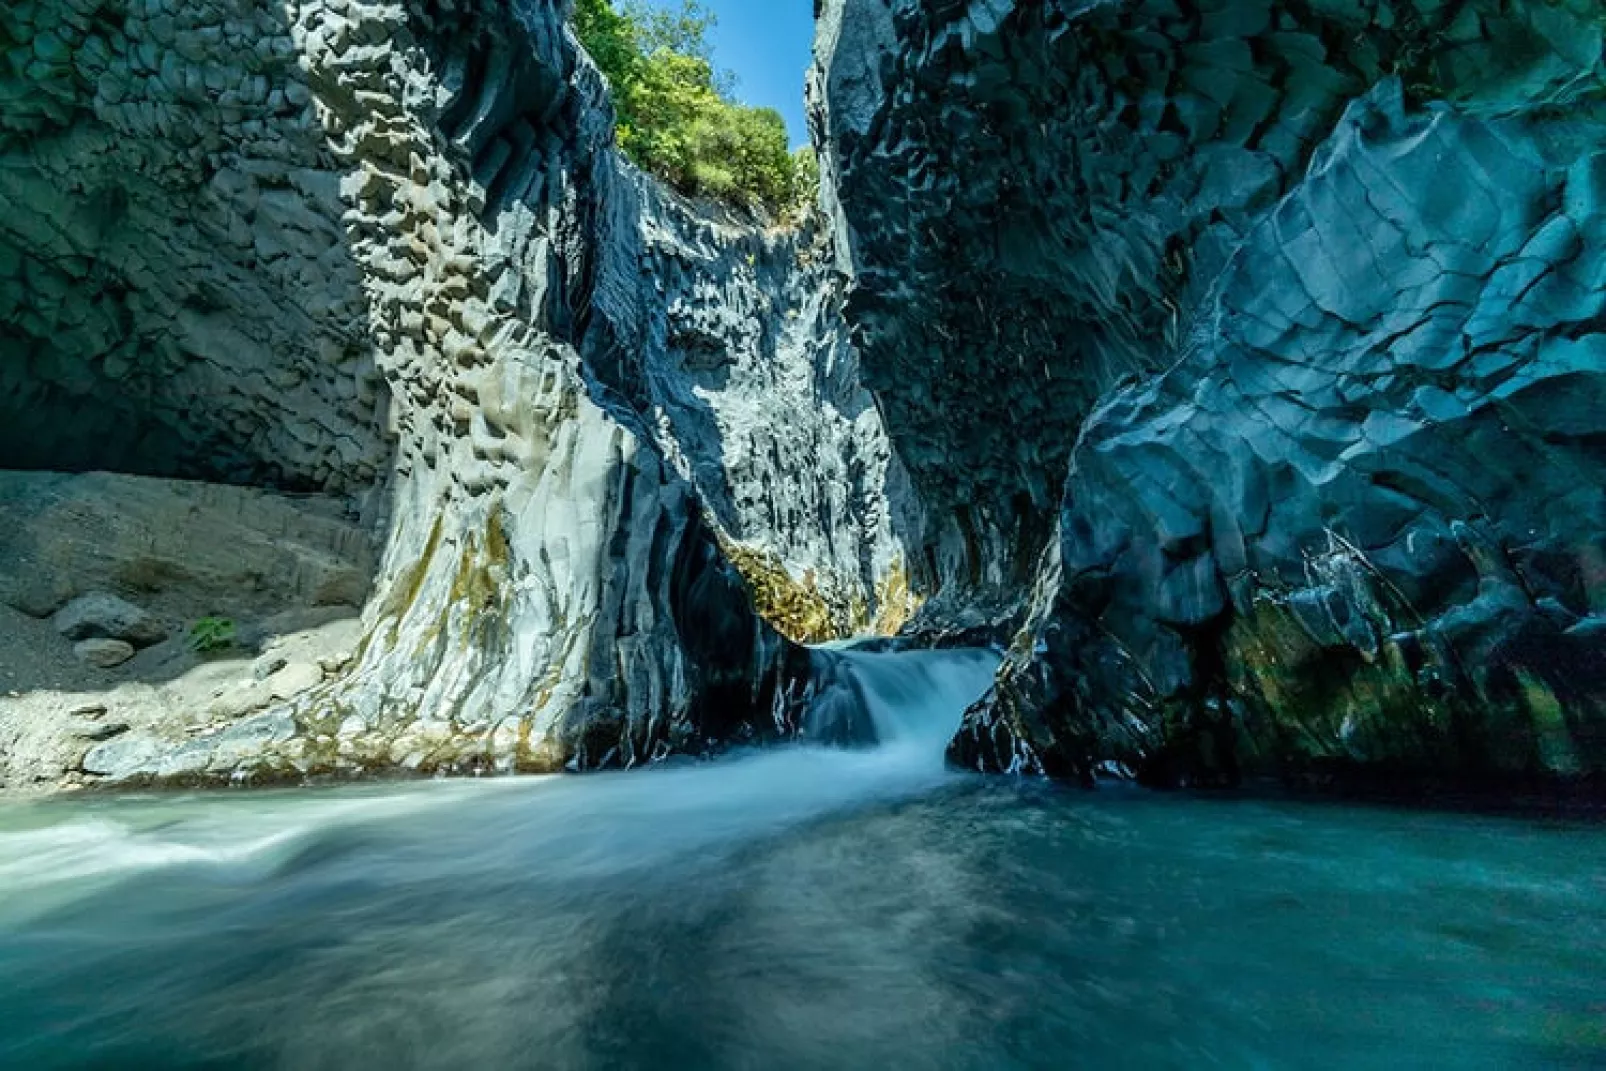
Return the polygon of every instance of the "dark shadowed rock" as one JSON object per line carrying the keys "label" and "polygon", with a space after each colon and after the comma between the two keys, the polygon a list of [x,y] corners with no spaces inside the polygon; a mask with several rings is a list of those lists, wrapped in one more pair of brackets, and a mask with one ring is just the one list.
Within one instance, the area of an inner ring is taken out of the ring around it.
{"label": "dark shadowed rock", "polygon": [[[826,179],[819,216],[794,233],[674,196],[618,158],[606,85],[547,0],[407,4],[164,0],[103,19],[42,2],[7,7],[0,36],[45,44],[0,81],[0,467],[123,468],[124,476],[9,480],[22,522],[0,535],[0,601],[43,615],[86,588],[177,597],[243,591],[284,607],[365,602],[361,627],[332,650],[273,656],[208,698],[202,727],[159,720],[96,746],[84,769],[107,778],[293,777],[397,768],[421,773],[620,768],[805,732],[838,742],[866,739],[850,680],[797,643],[876,628],[948,643],[1014,640],[994,689],[974,707],[950,754],[965,766],[1087,779],[1115,770],[1158,784],[1227,784],[1267,771],[1318,784],[1359,770],[1411,778],[1606,776],[1606,143],[1600,10],[1591,0],[1211,0],[822,0],[810,106]],[[138,607],[98,594],[61,609],[57,625],[80,642],[155,644],[161,627]],[[127,472],[252,485],[239,493],[127,484]]]}
{"label": "dark shadowed rock", "polygon": [[[1382,775],[1413,781],[1571,777],[1606,772],[1606,649],[1582,622],[1601,609],[1606,502],[1598,475],[1606,458],[1606,336],[1600,332],[1606,260],[1606,125],[1593,110],[1568,108],[1567,68],[1598,79],[1600,52],[1517,48],[1567,17],[1580,40],[1600,40],[1599,21],[1520,4],[1509,15],[1462,18],[1463,40],[1425,63],[1441,80],[1430,86],[1386,80],[1342,110],[1285,193],[1242,222],[1185,310],[1181,357],[1168,371],[1107,395],[1081,431],[1033,613],[992,695],[974,709],[952,751],[956,759],[988,768],[1019,766],[1086,777],[1100,760],[1122,761],[1156,784],[1227,784],[1250,772],[1279,772],[1304,782]],[[1221,85],[1238,88],[1260,68],[1257,62]]]}
{"label": "dark shadowed rock", "polygon": [[93,721],[85,720],[73,722],[70,727],[71,734],[80,739],[93,742],[104,742],[129,731],[131,727],[126,722],[116,721]]}
{"label": "dark shadowed rock", "polygon": [[75,641],[105,639],[122,641],[137,647],[152,646],[167,637],[167,628],[145,610],[116,596],[100,591],[75,598],[55,614],[53,621],[56,630],[66,638]]}

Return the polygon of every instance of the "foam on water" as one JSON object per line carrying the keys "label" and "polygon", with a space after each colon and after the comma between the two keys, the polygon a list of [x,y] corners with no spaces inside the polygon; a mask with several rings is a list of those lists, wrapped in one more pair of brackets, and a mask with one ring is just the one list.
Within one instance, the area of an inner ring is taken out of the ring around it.
{"label": "foam on water", "polygon": [[501,868],[509,852],[579,876],[611,873],[770,831],[853,803],[921,791],[952,775],[944,769],[943,751],[966,707],[986,690],[999,659],[989,651],[872,654],[842,651],[883,745],[854,751],[802,746],[750,752],[713,763],[581,778],[534,778],[404,785],[309,794],[278,792],[153,798],[142,802],[92,800],[48,805],[38,813],[62,819],[0,829],[0,920],[34,914],[150,869],[185,866],[231,870],[241,879],[291,864],[317,842],[404,828],[417,837],[458,845],[452,831],[470,822],[487,835],[459,847],[455,866]]}
{"label": "foam on water", "polygon": [[863,653],[850,651],[842,653],[861,689],[882,747],[892,750],[908,761],[930,766],[942,766],[948,742],[958,728],[965,709],[986,691],[1000,662],[998,656],[987,650],[897,652],[893,653]]}

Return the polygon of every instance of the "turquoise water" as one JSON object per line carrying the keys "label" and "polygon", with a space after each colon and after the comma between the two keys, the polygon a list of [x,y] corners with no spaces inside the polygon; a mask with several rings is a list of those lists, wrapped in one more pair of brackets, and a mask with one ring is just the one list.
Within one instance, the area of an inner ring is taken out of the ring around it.
{"label": "turquoise water", "polygon": [[[57,802],[0,811],[0,1067],[493,1068],[992,1068],[996,1067],[1499,1068],[1606,1066],[1606,830],[1586,825],[1324,805],[1064,790],[946,772],[928,747],[895,742],[876,751],[780,750],[702,766],[590,778],[393,786],[355,790]],[[933,741],[973,683],[969,669],[946,683],[951,700],[934,713]]]}

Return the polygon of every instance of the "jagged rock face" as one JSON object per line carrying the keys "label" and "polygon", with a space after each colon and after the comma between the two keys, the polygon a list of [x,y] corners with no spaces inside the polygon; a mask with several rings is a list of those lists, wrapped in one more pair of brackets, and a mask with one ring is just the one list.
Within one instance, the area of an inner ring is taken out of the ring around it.
{"label": "jagged rock face", "polygon": [[372,541],[341,500],[314,496],[283,497],[235,487],[115,476],[102,473],[76,475],[0,471],[0,510],[7,522],[0,535],[0,602],[38,619],[49,618],[74,598],[104,589],[139,591],[141,604],[159,603],[162,589],[181,592],[188,606],[164,608],[181,617],[186,610],[249,617],[301,606],[360,605],[366,598],[373,570]]}
{"label": "jagged rock face", "polygon": [[245,0],[168,5],[131,0],[19,0],[0,15],[0,347],[0,463],[16,468],[94,469],[353,492],[381,478],[389,462],[383,432],[386,391],[372,360],[361,274],[345,241],[339,185],[287,13],[279,4]]}
{"label": "jagged rock face", "polygon": [[823,5],[815,104],[837,200],[840,256],[855,278],[848,309],[867,384],[879,398],[890,435],[931,515],[929,574],[949,595],[931,608],[954,618],[979,600],[1016,606],[1051,535],[1072,447],[1093,404],[1127,378],[1148,378],[1176,360],[1222,271],[1251,228],[1294,187],[1347,106],[1392,70],[1405,71],[1414,95],[1454,97],[1476,80],[1567,77],[1567,55],[1587,55],[1589,37],[1575,35],[1565,6],[1444,3],[1362,5],[1241,0],[1191,5],[1168,0],[1020,3],[1008,0],[831,0]]}
{"label": "jagged rock face", "polygon": [[[1589,775],[1606,771],[1606,650],[1599,621],[1606,504],[1600,485],[1606,337],[1601,336],[1603,130],[1598,101],[1603,21],[1593,6],[1398,3],[1322,16],[1292,5],[1252,16],[1255,4],[1230,5],[1247,51],[1208,38],[1223,14],[1176,23],[1164,38],[1179,56],[1213,58],[1213,77],[1179,69],[1166,112],[1187,123],[1135,159],[1181,139],[1200,191],[1233,190],[1240,200],[1203,230],[1176,232],[1186,272],[1176,289],[1181,357],[1166,373],[1109,394],[1082,430],[1030,618],[992,696],[974,709],[952,752],[961,762],[1084,776],[1106,761],[1158,783],[1232,782],[1246,772],[1527,777]],[[1073,20],[1072,32],[1097,43],[1109,18],[1136,18],[1145,5],[1105,5]],[[1141,94],[1107,114],[1120,126],[1150,113]],[[1172,335],[1147,330],[1151,354],[1170,359]],[[1292,106],[1311,85],[1325,87],[1317,106]],[[1249,124],[1233,119],[1249,100],[1262,101]],[[1135,175],[1123,164],[1110,177],[1131,189]],[[1101,52],[1111,65],[1146,53]]]}
{"label": "jagged rock face", "polygon": [[[761,230],[692,206],[618,162],[606,177],[608,213],[597,244],[596,282],[583,341],[590,369],[647,424],[665,456],[693,487],[771,619],[795,638],[813,640],[896,630],[914,608],[906,577],[905,544],[918,534],[917,508],[861,373],[841,315],[843,280],[829,260],[818,228]],[[794,604],[769,615],[764,596],[768,590]]]}
{"label": "jagged rock face", "polygon": [[[0,465],[95,468],[330,492],[383,543],[355,651],[326,667],[304,659],[248,686],[251,716],[186,742],[180,720],[144,715],[81,761],[91,777],[202,777],[626,766],[728,740],[792,733],[809,690],[830,687],[832,663],[784,641],[753,603],[799,640],[901,625],[927,590],[916,632],[1020,630],[995,690],[972,710],[951,754],[963,764],[1087,777],[1102,765],[1160,783],[1233,781],[1244,772],[1577,775],[1606,768],[1606,517],[1602,465],[1602,19],[1593,3],[1429,2],[823,0],[811,106],[827,178],[822,220],[797,233],[770,232],[663,192],[612,153],[606,86],[566,32],[558,0],[26,0],[0,10]],[[9,603],[47,614],[80,588],[0,576]],[[69,761],[30,726],[29,749]]]}
{"label": "jagged rock face", "polygon": [[[555,0],[388,3],[332,0],[86,0],[7,7],[5,100],[5,318],[25,331],[5,354],[6,402],[34,423],[6,422],[0,457],[7,466],[66,465],[321,489],[362,497],[384,545],[351,664],[226,732],[193,741],[130,732],[87,772],[123,778],[275,777],[402,768],[418,771],[538,770],[630,765],[740,737],[793,732],[812,661],[754,614],[749,587],[720,551],[721,540],[747,540],[804,581],[810,571],[868,606],[899,560],[882,489],[896,475],[873,413],[843,362],[798,370],[838,344],[820,294],[788,280],[802,246],[698,221],[696,211],[655,192],[614,158],[605,85],[568,35]],[[757,392],[778,383],[777,405],[809,406],[794,438],[769,431]],[[730,397],[700,349],[731,347]],[[678,258],[685,274],[670,293],[655,285],[657,270]],[[603,345],[609,337],[639,347],[621,361]]]}

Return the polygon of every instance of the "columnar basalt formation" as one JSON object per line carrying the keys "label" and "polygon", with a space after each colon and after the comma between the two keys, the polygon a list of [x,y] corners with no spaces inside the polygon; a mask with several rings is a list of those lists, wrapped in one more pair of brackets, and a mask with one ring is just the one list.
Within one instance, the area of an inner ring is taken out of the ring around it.
{"label": "columnar basalt formation", "polygon": [[1083,421],[1098,400],[1125,380],[1155,375],[1177,360],[1225,266],[1253,225],[1293,189],[1349,104],[1391,73],[1404,77],[1414,105],[1514,79],[1534,86],[1536,101],[1564,104],[1585,89],[1570,79],[1588,71],[1596,35],[1588,4],[1204,2],[1165,0],[1023,3],[1007,0],[831,0],[822,6],[816,100],[836,205],[840,255],[855,279],[848,310],[867,384],[879,399],[896,446],[933,518],[929,573],[945,592],[932,607],[954,617],[982,605],[1018,609],[1041,550],[1052,540],[1065,472]]}
{"label": "columnar basalt formation", "polygon": [[907,581],[905,547],[918,531],[917,507],[887,440],[874,400],[861,384],[857,353],[849,343],[841,310],[844,277],[834,269],[821,225],[762,229],[707,206],[693,206],[616,160],[584,344],[588,367],[650,425],[665,456],[696,489],[708,515],[761,601],[785,604],[770,618],[796,639],[820,640],[872,630],[895,632],[915,606]]}
{"label": "columnar basalt formation", "polygon": [[93,468],[347,492],[371,484],[385,473],[384,386],[372,360],[361,281],[340,225],[344,207],[287,14],[270,3],[148,4],[141,2],[22,0],[0,14],[0,278],[0,455],[8,466],[81,470]]}
{"label": "columnar basalt formation", "polygon": [[606,85],[575,44],[554,0],[388,3],[340,0],[89,0],[11,5],[0,19],[7,44],[3,248],[6,252],[5,465],[97,468],[322,492],[356,499],[383,546],[354,658],[337,673],[219,736],[124,735],[92,751],[83,769],[111,779],[293,776],[392,769],[452,772],[629,766],[738,739],[795,732],[812,660],[752,612],[752,585],[727,560],[762,562],[770,584],[815,595],[829,611],[815,631],[832,635],[908,600],[886,497],[895,464],[807,261],[809,243],[677,201],[615,157]]}
{"label": "columnar basalt formation", "polygon": [[[266,653],[226,725],[153,718],[109,739],[103,722],[79,727],[84,776],[172,778],[619,767],[797,731],[809,693],[840,675],[797,642],[867,631],[1012,643],[995,689],[971,711],[950,755],[964,766],[1089,778],[1102,771],[1164,784],[1230,784],[1243,776],[1562,779],[1606,774],[1606,517],[1602,457],[1606,21],[1593,0],[822,0],[809,110],[825,178],[818,215],[791,229],[678,198],[613,152],[608,87],[568,33],[558,0],[22,0],[0,14],[0,464],[240,484],[238,497],[91,481],[48,493],[139,504],[195,502],[198,529],[226,532],[242,517],[283,517],[342,578],[341,601],[365,600],[360,626],[317,624],[353,647],[315,673]],[[85,575],[0,576],[0,598],[36,619],[137,573],[156,599],[187,570],[125,566],[85,553]],[[67,751],[30,729],[15,736],[57,760]],[[852,737],[851,700],[831,722]]]}
{"label": "columnar basalt formation", "polygon": [[845,249],[860,288],[848,302],[868,382],[883,401],[891,434],[929,508],[951,510],[961,526],[984,514],[1021,557],[1040,550],[1001,519],[1046,513],[1046,548],[1025,620],[995,693],[973,711],[951,754],[963,764],[1087,777],[1100,767],[1165,784],[1233,782],[1247,772],[1537,778],[1597,774],[1606,766],[1599,587],[1602,538],[1598,225],[1602,18],[1592,4],[931,3],[846,0],[827,7],[839,48],[823,70]]}

